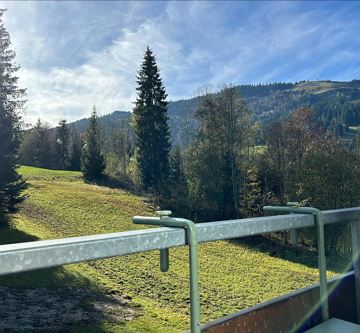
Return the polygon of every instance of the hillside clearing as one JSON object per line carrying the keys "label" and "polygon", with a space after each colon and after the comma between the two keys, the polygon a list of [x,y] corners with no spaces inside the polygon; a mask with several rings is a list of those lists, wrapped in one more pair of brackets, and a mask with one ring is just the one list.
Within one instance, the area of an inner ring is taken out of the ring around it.
{"label": "hillside clearing", "polygon": [[[130,300],[131,306],[140,306],[139,315],[135,319],[121,323],[102,323],[91,327],[96,331],[123,332],[178,332],[188,328],[189,315],[188,270],[187,248],[183,247],[170,250],[170,272],[161,274],[158,267],[158,252],[151,252],[72,265],[51,270],[56,278],[48,280],[45,271],[40,271],[2,278],[1,285],[23,287],[63,287],[74,285],[78,287],[86,285],[109,294],[114,293]],[[78,172],[55,171],[21,166],[20,171],[28,180],[30,186],[27,191],[29,196],[13,223],[14,228],[7,237],[0,239],[3,244],[8,240],[17,241],[34,239],[30,235],[45,239],[124,231],[143,228],[132,224],[133,215],[152,215],[152,208],[141,198],[121,190],[111,189],[94,185],[84,184]],[[202,312],[202,322],[206,322],[313,283],[318,280],[318,273],[313,263],[316,258],[296,258],[296,260],[311,263],[311,267],[279,258],[252,247],[234,242],[219,241],[200,245],[199,253]],[[285,257],[297,257],[290,252]],[[84,332],[91,329],[85,325]]]}

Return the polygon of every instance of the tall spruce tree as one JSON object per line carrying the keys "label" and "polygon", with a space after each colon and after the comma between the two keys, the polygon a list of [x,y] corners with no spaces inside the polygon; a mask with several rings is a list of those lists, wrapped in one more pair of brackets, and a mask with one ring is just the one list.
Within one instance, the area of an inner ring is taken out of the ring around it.
{"label": "tall spruce tree", "polygon": [[6,214],[16,211],[17,205],[24,199],[20,192],[25,188],[25,184],[21,177],[16,171],[17,161],[17,152],[19,144],[20,120],[20,116],[19,112],[23,106],[25,90],[18,87],[18,78],[15,74],[20,68],[14,65],[15,52],[10,49],[11,44],[10,37],[3,24],[2,18],[5,10],[0,9],[0,221],[4,221]]}
{"label": "tall spruce tree", "polygon": [[167,95],[161,79],[154,54],[148,47],[145,53],[143,62],[137,76],[138,87],[137,88],[138,94],[133,112],[133,125],[136,138],[137,157],[137,165],[144,190],[150,190],[159,191],[168,175],[169,171],[170,133],[168,123],[167,104],[166,99]]}
{"label": "tall spruce tree", "polygon": [[84,145],[81,158],[82,158],[82,171],[85,179],[89,181],[94,181],[103,178],[103,172],[105,168],[104,158],[100,151],[99,136],[99,130],[97,120],[97,113],[94,105],[93,111],[91,115],[89,126],[86,133],[85,138],[85,145]]}

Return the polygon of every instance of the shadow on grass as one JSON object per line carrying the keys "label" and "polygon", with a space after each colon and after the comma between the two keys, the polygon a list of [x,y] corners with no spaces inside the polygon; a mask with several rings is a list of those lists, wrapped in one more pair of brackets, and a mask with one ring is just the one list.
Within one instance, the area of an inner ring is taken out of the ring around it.
{"label": "shadow on grass", "polygon": [[[1,318],[0,323],[0,330],[21,332],[30,331],[68,332],[72,331],[95,332],[109,332],[108,325],[104,325],[104,321],[115,326],[124,324],[125,321],[131,320],[137,316],[138,309],[131,307],[128,302],[115,292],[101,290],[97,287],[87,278],[71,268],[59,267],[44,269],[7,275],[0,277],[0,298],[4,301],[0,303]],[[0,227],[0,245],[24,242],[35,241],[39,239],[20,230],[10,223]]]}
{"label": "shadow on grass", "polygon": [[[296,247],[294,246],[284,244],[276,240],[274,240],[264,236],[259,235],[257,236],[253,236],[230,240],[231,243],[242,245],[269,255],[273,257],[296,263],[302,264],[311,268],[318,268],[318,259],[317,252],[313,249],[307,248],[303,246]],[[352,269],[351,262],[351,258],[346,258],[338,256],[327,256],[327,269],[335,272],[339,274],[343,273]]]}
{"label": "shadow on grass", "polygon": [[[90,281],[82,275],[74,273],[71,273],[63,267],[56,267],[52,268],[44,269],[21,273],[12,274],[4,276],[0,276],[0,285],[5,286],[21,288],[33,288],[37,287],[50,288],[56,288],[64,286],[90,286]],[[10,222],[0,227],[0,245],[25,242],[38,241],[37,237],[28,234],[18,229]]]}

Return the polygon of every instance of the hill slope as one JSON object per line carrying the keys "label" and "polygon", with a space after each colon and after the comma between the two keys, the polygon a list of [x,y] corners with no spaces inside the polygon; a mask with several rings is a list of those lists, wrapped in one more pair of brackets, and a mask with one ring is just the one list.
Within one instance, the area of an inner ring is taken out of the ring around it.
{"label": "hill slope", "polygon": [[[28,191],[29,196],[16,219],[15,224],[19,231],[34,235],[41,238],[54,238],[124,231],[142,228],[131,223],[133,215],[152,215],[152,209],[142,198],[122,191],[94,185],[84,184],[79,173],[23,167],[19,169],[30,184]],[[288,250],[272,248],[271,251],[281,253],[284,259],[278,258],[244,244],[222,241],[200,244],[200,272],[202,311],[202,323],[211,320],[313,283],[318,279],[317,269],[286,260],[290,258],[299,262],[299,258]],[[158,253],[151,252],[67,266],[72,274],[83,275],[93,283],[104,289],[130,297],[132,305],[140,304],[139,312],[140,316],[123,324],[112,325],[111,329],[103,330],[103,327],[93,327],[94,331],[129,332],[178,332],[188,328],[188,268],[187,247],[171,249],[170,259],[171,265],[169,273],[161,273],[158,266]],[[316,257],[303,256],[302,261],[316,268]],[[32,285],[27,277],[27,286]],[[88,326],[84,331],[90,331]]]}
{"label": "hill slope", "polygon": [[[354,127],[360,126],[360,80],[354,80],[350,82],[324,81],[311,81],[295,83],[278,83],[263,85],[240,85],[236,87],[245,100],[248,106],[253,113],[253,120],[266,124],[283,118],[300,107],[309,106],[313,108],[319,122],[338,135],[344,137],[352,137],[354,133]],[[198,102],[197,97],[188,100],[170,101],[168,105],[171,132],[173,142],[184,144],[184,138],[191,137],[196,126],[193,114]],[[104,125],[105,132],[109,132],[120,122],[129,122],[132,113],[124,111],[115,111],[114,113],[100,117],[100,123]],[[83,119],[71,124],[72,127],[84,131],[88,123],[88,119]]]}

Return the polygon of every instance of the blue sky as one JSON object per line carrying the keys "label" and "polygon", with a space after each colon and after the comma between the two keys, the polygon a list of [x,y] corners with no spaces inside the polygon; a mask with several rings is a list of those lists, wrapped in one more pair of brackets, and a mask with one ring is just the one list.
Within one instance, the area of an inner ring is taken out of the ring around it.
{"label": "blue sky", "polygon": [[240,84],[324,79],[339,80],[349,80],[360,77],[360,2],[327,2],[323,1],[287,2],[245,2],[206,1],[192,2],[95,2],[0,2],[0,8],[8,8],[4,21],[12,39],[13,47],[17,53],[16,62],[21,65],[20,84],[28,89],[28,100],[25,120],[33,124],[38,117],[54,125],[62,118],[72,121],[90,115],[92,105],[96,105],[101,115],[117,110],[131,110],[136,94],[135,79],[145,49],[148,44],[155,53],[170,100],[192,97],[197,89],[206,84],[217,86],[225,83]]}

